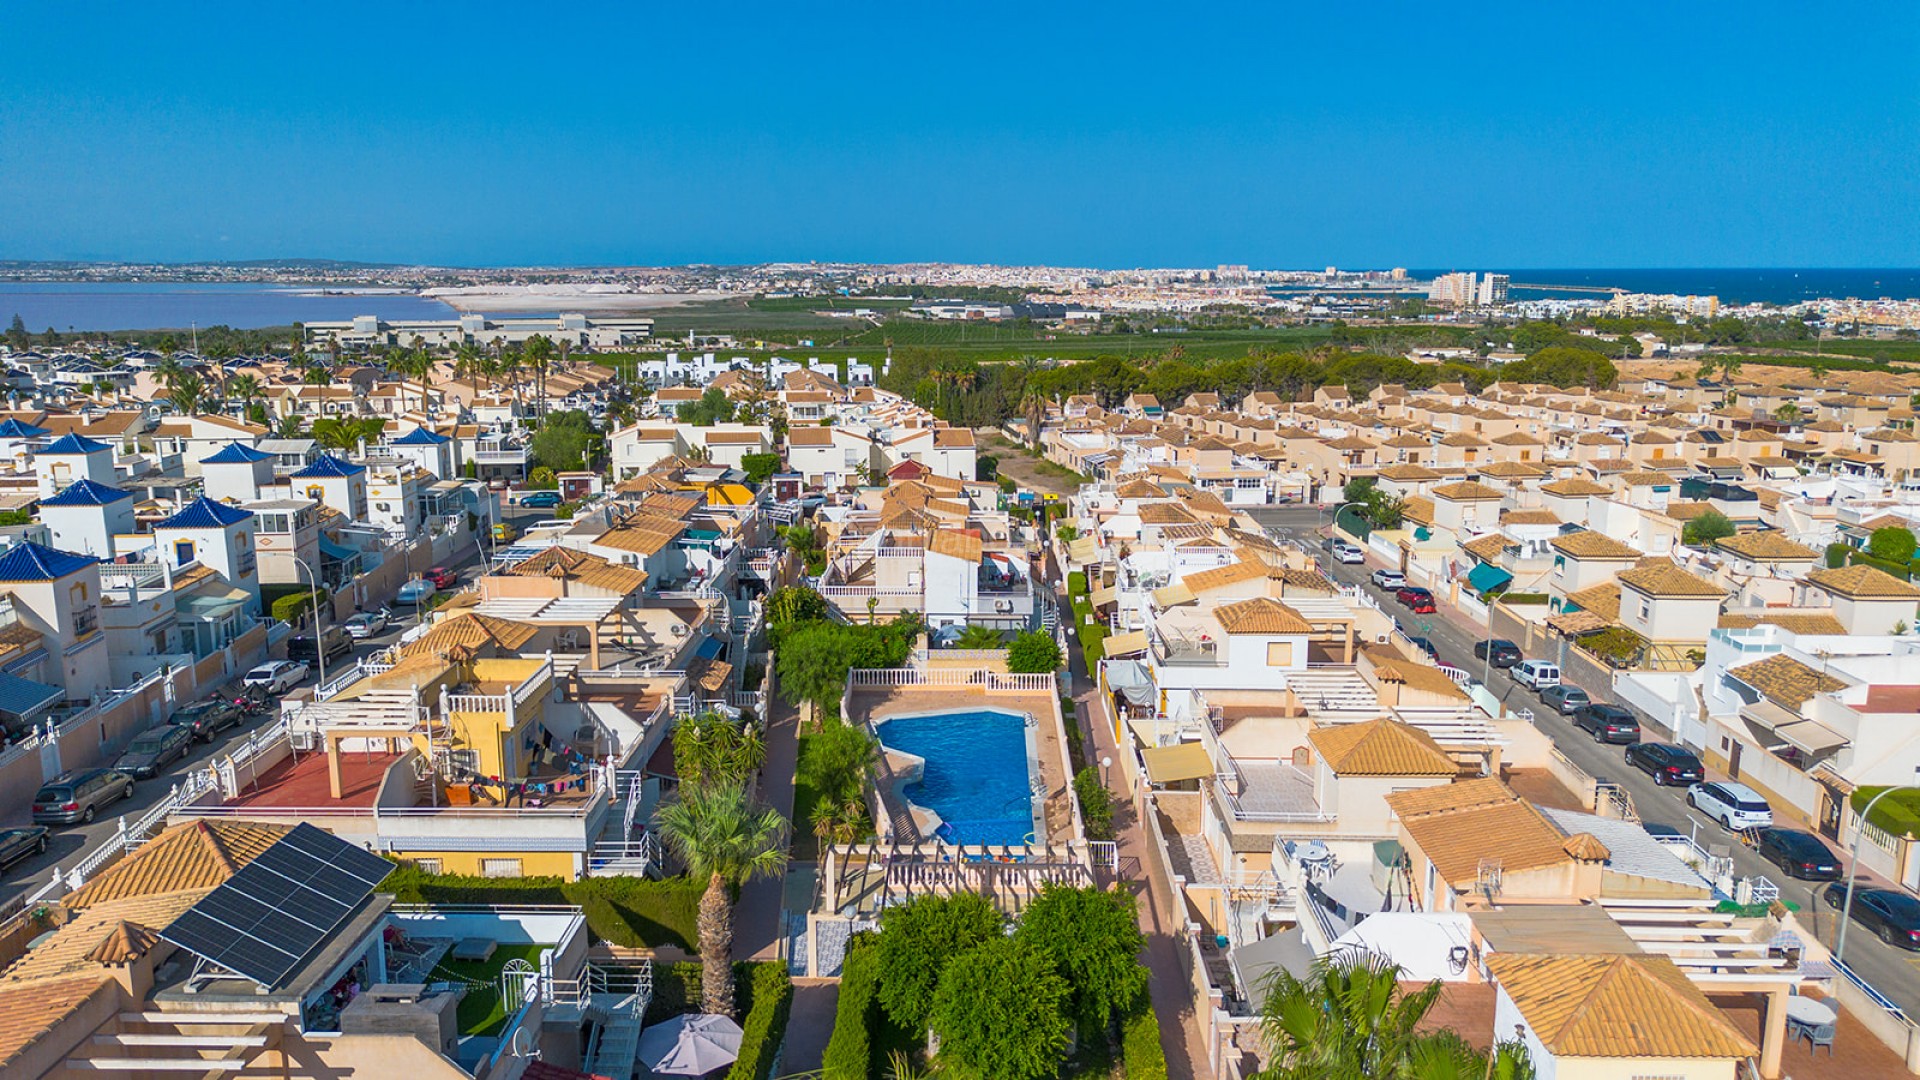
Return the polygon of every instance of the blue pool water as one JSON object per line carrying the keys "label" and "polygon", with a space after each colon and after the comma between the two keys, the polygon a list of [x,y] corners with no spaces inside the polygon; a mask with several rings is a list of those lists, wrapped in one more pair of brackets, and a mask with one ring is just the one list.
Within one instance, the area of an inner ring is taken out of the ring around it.
{"label": "blue pool water", "polygon": [[899,716],[877,725],[880,738],[885,745],[926,759],[923,779],[905,786],[901,792],[908,799],[939,814],[946,823],[939,838],[955,844],[1020,845],[1033,831],[1031,783],[1023,716],[996,710],[967,710],[924,716]]}

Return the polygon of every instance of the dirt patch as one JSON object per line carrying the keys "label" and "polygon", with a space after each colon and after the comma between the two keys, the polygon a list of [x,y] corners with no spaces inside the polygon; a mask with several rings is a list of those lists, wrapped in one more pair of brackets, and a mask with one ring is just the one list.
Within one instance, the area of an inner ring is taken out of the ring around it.
{"label": "dirt patch", "polygon": [[997,460],[999,474],[1012,479],[1023,488],[1065,496],[1077,493],[1081,481],[1062,466],[1029,456],[1024,448],[994,428],[980,428],[975,430],[977,447],[981,453],[991,453]]}

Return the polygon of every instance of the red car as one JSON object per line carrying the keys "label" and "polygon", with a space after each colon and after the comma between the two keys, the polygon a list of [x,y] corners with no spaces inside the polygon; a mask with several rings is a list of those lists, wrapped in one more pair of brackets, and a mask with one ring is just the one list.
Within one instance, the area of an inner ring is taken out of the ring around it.
{"label": "red car", "polygon": [[1427,589],[1419,587],[1405,587],[1396,592],[1396,599],[1416,614],[1426,614],[1435,613],[1436,609],[1432,593]]}
{"label": "red car", "polygon": [[458,575],[450,569],[445,567],[434,567],[426,571],[423,577],[427,580],[432,582],[436,589],[450,589],[458,583]]}

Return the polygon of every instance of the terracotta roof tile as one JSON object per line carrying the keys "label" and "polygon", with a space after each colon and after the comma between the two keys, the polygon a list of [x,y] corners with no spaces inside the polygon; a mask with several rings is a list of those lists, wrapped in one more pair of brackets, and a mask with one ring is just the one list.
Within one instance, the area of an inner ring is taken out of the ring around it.
{"label": "terracotta roof tile", "polygon": [[1504,498],[1501,492],[1480,483],[1471,481],[1465,481],[1433,488],[1432,495],[1436,498],[1442,498],[1451,501],[1496,501]]}
{"label": "terracotta roof tile", "polygon": [[1454,776],[1458,770],[1454,762],[1427,732],[1386,718],[1367,722],[1319,727],[1308,733],[1308,738],[1335,773],[1350,776]]}
{"label": "terracotta roof tile", "polygon": [[1641,592],[1657,597],[1722,598],[1727,595],[1726,590],[1685,570],[1666,559],[1648,559],[1638,566],[1617,575],[1618,581]]}
{"label": "terracotta roof tile", "polygon": [[1556,550],[1578,559],[1611,560],[1639,559],[1643,553],[1637,549],[1602,533],[1591,530],[1583,530],[1552,538],[1548,544]]}
{"label": "terracotta roof tile", "polygon": [[65,908],[78,909],[126,898],[194,889],[206,890],[217,886],[290,831],[290,827],[235,821],[198,820],[170,828],[143,845],[132,855],[111,866],[61,902]]}
{"label": "terracotta roof tile", "polygon": [[1796,712],[1809,700],[1817,695],[1844,689],[1848,684],[1824,672],[1816,670],[1784,653],[1776,653],[1760,661],[1728,670],[1728,674],[1752,687],[1779,705]]}
{"label": "terracotta roof tile", "polygon": [[1765,625],[1778,626],[1797,634],[1844,636],[1847,630],[1833,614],[1822,612],[1762,612],[1752,614],[1723,614],[1718,621],[1718,627],[1739,629]]}
{"label": "terracotta roof tile", "polygon": [[540,576],[578,582],[588,586],[625,594],[641,587],[647,579],[647,573],[636,568],[619,565],[589,553],[555,545],[511,568],[506,573],[513,576]]}
{"label": "terracotta roof tile", "polygon": [[1774,530],[1765,530],[1717,539],[1715,546],[1746,559],[1754,561],[1811,561],[1820,555],[1816,551],[1787,539],[1783,534]]}
{"label": "terracotta roof tile", "polygon": [[1280,601],[1267,597],[1258,597],[1218,607],[1213,614],[1227,634],[1305,634],[1311,632],[1311,625],[1295,610]]}
{"label": "terracotta roof tile", "polygon": [[117,980],[101,971],[63,979],[0,987],[0,1072],[17,1062],[20,1055],[90,1001],[106,996],[118,997],[121,991]]}
{"label": "terracotta roof tile", "polygon": [[1188,589],[1197,596],[1209,590],[1267,577],[1269,568],[1264,563],[1242,561],[1185,575],[1183,579]]}
{"label": "terracotta roof tile", "polygon": [[1831,593],[1852,599],[1909,599],[1920,598],[1920,589],[1876,568],[1861,563],[1837,569],[1821,569],[1808,574],[1806,580]]}
{"label": "terracotta roof tile", "polygon": [[1519,870],[1564,863],[1570,858],[1563,847],[1565,837],[1535,808],[1494,778],[1488,777],[1425,789],[1390,793],[1385,799],[1420,849],[1454,888],[1468,887],[1476,880],[1482,860],[1496,860],[1504,870]]}
{"label": "terracotta roof tile", "polygon": [[1493,976],[1543,1044],[1557,1056],[1575,1058],[1747,1058],[1758,1051],[1668,957],[1652,955],[1590,955],[1495,953],[1486,961]]}

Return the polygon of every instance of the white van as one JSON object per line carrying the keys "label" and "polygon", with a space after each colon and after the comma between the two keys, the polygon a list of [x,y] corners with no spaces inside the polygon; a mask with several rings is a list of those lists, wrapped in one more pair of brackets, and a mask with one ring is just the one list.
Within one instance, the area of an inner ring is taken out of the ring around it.
{"label": "white van", "polygon": [[1560,683],[1560,672],[1556,664],[1539,660],[1526,660],[1508,669],[1513,680],[1528,686],[1537,692]]}

